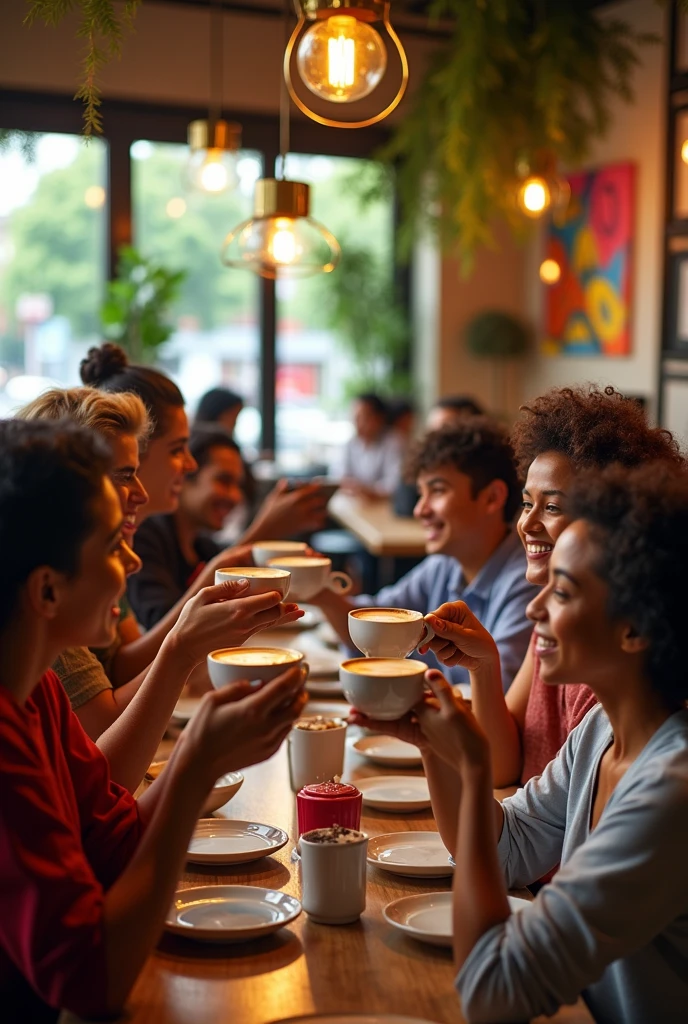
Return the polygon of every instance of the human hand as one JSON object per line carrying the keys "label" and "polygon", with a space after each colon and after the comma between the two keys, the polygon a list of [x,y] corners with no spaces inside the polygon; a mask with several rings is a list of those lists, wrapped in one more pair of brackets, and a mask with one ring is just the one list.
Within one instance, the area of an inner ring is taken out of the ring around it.
{"label": "human hand", "polygon": [[411,712],[399,719],[390,721],[377,720],[369,718],[353,707],[347,721],[351,724],[360,726],[381,734],[388,735],[417,746],[423,751],[428,746],[428,742],[422,732],[416,716]]}
{"label": "human hand", "polygon": [[280,480],[263,502],[247,534],[253,540],[289,537],[296,533],[304,533],[319,529],[325,524],[328,498],[319,484],[305,484],[290,490],[287,480]]}
{"label": "human hand", "polygon": [[493,658],[499,662],[499,653],[493,638],[463,601],[443,603],[436,611],[426,615],[425,619],[432,628],[435,634],[430,642],[420,647],[420,653],[424,654],[431,649],[442,663],[449,666],[462,666],[471,671],[478,669],[481,665]]}
{"label": "human hand", "polygon": [[489,743],[467,703],[459,693],[454,691],[442,673],[436,670],[430,670],[425,673],[425,680],[432,692],[432,697],[427,696],[413,710],[421,731],[430,750],[456,771],[472,768],[489,768],[490,762]]}
{"label": "human hand", "polygon": [[268,683],[240,681],[207,694],[203,697],[195,714],[183,733],[183,748],[180,752],[184,768],[199,776],[209,789],[222,774],[258,763],[272,756],[289,733],[293,723],[300,715],[308,699],[304,688],[307,672],[306,667],[294,666]]}
{"label": "human hand", "polygon": [[201,662],[211,650],[231,646],[242,646],[254,633],[267,628],[294,622],[304,615],[303,610],[293,603],[281,603],[281,596],[277,591],[251,596],[242,596],[248,585],[247,580],[228,581],[202,589],[186,603],[175,625],[169,634],[173,641],[179,645],[181,653],[192,667]]}

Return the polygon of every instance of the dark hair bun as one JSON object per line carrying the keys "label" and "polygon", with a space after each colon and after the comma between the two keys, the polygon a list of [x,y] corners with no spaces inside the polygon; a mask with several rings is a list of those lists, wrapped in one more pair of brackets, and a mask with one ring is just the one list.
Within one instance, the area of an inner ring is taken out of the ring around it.
{"label": "dark hair bun", "polygon": [[80,376],[84,385],[98,387],[106,381],[122,372],[129,364],[128,356],[122,348],[115,344],[107,342],[98,347],[89,348],[87,355],[80,363]]}

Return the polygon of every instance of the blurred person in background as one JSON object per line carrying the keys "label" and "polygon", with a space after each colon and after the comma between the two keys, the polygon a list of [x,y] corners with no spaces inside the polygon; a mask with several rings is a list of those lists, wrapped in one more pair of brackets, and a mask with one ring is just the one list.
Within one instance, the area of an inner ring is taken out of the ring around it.
{"label": "blurred person in background", "polygon": [[415,405],[409,397],[395,397],[387,401],[389,428],[396,433],[407,446],[411,443],[413,437],[415,425]]}
{"label": "blurred person in background", "polygon": [[468,416],[485,415],[485,410],[475,400],[468,396],[448,396],[438,400],[429,412],[425,427],[429,431],[439,430],[445,427],[452,428]]}
{"label": "blurred person in background", "polygon": [[344,448],[340,470],[341,487],[351,493],[372,499],[391,496],[401,479],[405,445],[397,432],[389,427],[389,414],[387,406],[381,397],[374,393],[364,393],[356,397],[353,408],[353,418],[355,433]]}
{"label": "blurred person in background", "polygon": [[208,390],[201,398],[196,412],[195,423],[213,423],[223,428],[233,437],[238,417],[244,407],[244,400],[240,395],[226,388],[219,387]]}

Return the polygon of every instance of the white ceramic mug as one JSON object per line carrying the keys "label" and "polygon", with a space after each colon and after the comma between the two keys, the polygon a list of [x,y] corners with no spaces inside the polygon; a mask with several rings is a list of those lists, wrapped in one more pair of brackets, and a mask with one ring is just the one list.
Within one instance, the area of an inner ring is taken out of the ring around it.
{"label": "white ceramic mug", "polygon": [[288,555],[272,558],[268,562],[268,567],[285,569],[291,573],[290,593],[293,600],[299,602],[307,602],[325,589],[344,595],[352,589],[352,581],[347,574],[337,571],[333,572],[331,559],[321,556],[302,556]]}
{"label": "white ceramic mug", "polygon": [[355,841],[332,843],[314,842],[308,838],[333,831],[328,828],[313,830],[302,835],[299,841],[301,863],[302,905],[304,910],[315,923],[341,925],[355,922],[364,910],[366,903],[366,878],[368,837],[364,833],[345,830]]}
{"label": "white ceramic mug", "polygon": [[341,718],[330,719],[338,724],[330,728],[312,729],[303,726],[315,724],[324,720],[321,716],[305,717],[295,724],[288,737],[288,752],[291,788],[295,792],[310,784],[325,782],[343,774],[347,725]]}
{"label": "white ceramic mug", "polygon": [[261,567],[266,567],[270,559],[283,556],[296,555],[304,555],[308,549],[306,542],[270,540],[257,542],[252,547],[252,556],[256,566]]}
{"label": "white ceramic mug", "polygon": [[394,720],[403,716],[423,698],[424,676],[427,666],[422,662],[410,659],[357,658],[344,661],[340,667],[340,679],[346,699],[358,710],[373,719]]}
{"label": "white ceramic mug", "polygon": [[405,658],[435,636],[434,632],[420,612],[401,608],[365,607],[353,609],[348,615],[349,632],[354,645],[368,657],[381,658]]}
{"label": "white ceramic mug", "polygon": [[208,674],[214,687],[218,689],[240,680],[260,680],[267,683],[292,667],[305,664],[303,653],[293,649],[261,647],[235,647],[215,650],[207,655]]}
{"label": "white ceramic mug", "polygon": [[240,596],[253,596],[273,592],[278,592],[284,601],[290,589],[290,573],[284,569],[250,566],[252,567],[227,567],[216,570],[215,577],[215,585],[219,584],[229,580],[233,581],[243,578],[248,579],[249,587]]}

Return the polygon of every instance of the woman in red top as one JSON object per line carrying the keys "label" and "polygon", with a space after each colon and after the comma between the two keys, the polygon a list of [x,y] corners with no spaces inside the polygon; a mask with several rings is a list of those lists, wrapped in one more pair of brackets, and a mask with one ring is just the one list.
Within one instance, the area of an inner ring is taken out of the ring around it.
{"label": "woman in red top", "polygon": [[[567,512],[567,494],[576,472],[587,467],[601,469],[614,462],[631,468],[656,459],[682,466],[680,449],[668,431],[649,427],[641,407],[610,387],[586,386],[552,389],[522,409],[511,436],[520,475],[525,480],[523,507],[517,528],[527,554],[527,580],[543,587],[547,583],[550,558],[556,540],[571,520]],[[463,602],[446,603],[426,618],[437,635],[429,646],[446,665],[463,665],[470,670],[472,710],[490,742],[494,785],[500,788],[523,783],[540,774],[597,700],[586,686],[548,687],[540,680],[539,659],[532,643],[521,667],[507,693],[503,694],[499,656],[493,639]]]}
{"label": "woman in red top", "polygon": [[108,477],[109,455],[102,441],[87,430],[8,420],[0,424],[0,548],[3,552],[3,584],[0,590],[0,1002],[5,1022],[55,1020],[61,1007],[85,1017],[119,1014],[147,955],[160,935],[198,813],[215,780],[224,773],[269,757],[279,746],[305,702],[301,670],[291,670],[259,690],[243,682],[207,695],[176,748],[167,770],[138,801],[110,779],[107,760],[83,731],[56,676],[48,669],[63,648],[78,645],[105,646],[113,640],[126,576],[121,553],[123,516],[115,490]]}

